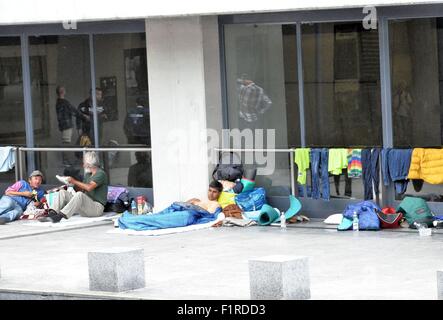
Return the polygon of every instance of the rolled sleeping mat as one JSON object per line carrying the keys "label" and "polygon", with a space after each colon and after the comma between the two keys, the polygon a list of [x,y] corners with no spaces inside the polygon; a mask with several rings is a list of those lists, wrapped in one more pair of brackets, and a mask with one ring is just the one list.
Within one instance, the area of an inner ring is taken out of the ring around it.
{"label": "rolled sleeping mat", "polygon": [[[299,213],[302,207],[302,205],[301,203],[295,196],[291,195],[289,197],[290,206],[286,212],[285,211],[285,216],[286,220],[288,220],[295,216],[298,212]],[[280,217],[275,221],[276,222],[280,222]]]}
{"label": "rolled sleeping mat", "polygon": [[278,219],[280,215],[278,211],[269,205],[268,204],[264,204],[261,209],[260,212],[258,219],[258,224],[262,226],[270,225],[272,223]]}
{"label": "rolled sleeping mat", "polygon": [[243,186],[242,192],[245,192],[250,191],[254,189],[256,184],[255,181],[250,180],[242,177],[241,182]]}
{"label": "rolled sleeping mat", "polygon": [[255,181],[256,173],[257,173],[257,169],[255,168],[253,169],[245,169],[244,171],[243,178],[247,178],[246,179],[251,181]]}

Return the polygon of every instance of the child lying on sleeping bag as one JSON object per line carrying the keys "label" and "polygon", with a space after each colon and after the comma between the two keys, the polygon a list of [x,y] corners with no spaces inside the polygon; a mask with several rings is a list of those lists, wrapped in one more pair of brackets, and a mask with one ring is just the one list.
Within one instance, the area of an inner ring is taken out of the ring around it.
{"label": "child lying on sleeping bag", "polygon": [[149,230],[180,227],[196,224],[206,223],[215,220],[221,211],[221,208],[217,201],[218,197],[222,190],[222,186],[218,181],[214,181],[209,185],[208,196],[208,201],[202,201],[195,198],[191,199],[186,202],[175,202],[170,206],[157,214],[149,215],[133,215],[127,212],[124,213],[118,220],[118,224],[121,229],[145,230]]}

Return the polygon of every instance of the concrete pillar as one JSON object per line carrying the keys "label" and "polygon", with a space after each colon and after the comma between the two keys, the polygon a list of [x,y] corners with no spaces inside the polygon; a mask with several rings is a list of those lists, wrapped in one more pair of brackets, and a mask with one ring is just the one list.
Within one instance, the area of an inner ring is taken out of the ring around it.
{"label": "concrete pillar", "polygon": [[438,270],[437,273],[437,282],[438,300],[443,300],[443,270]]}
{"label": "concrete pillar", "polygon": [[89,286],[91,291],[102,291],[119,292],[137,289],[145,287],[144,250],[131,248],[111,248],[103,250],[88,252]]}
{"label": "concrete pillar", "polygon": [[250,294],[252,300],[295,300],[310,299],[310,283],[308,261],[308,257],[299,257],[279,255],[275,255],[249,260]]}
{"label": "concrete pillar", "polygon": [[[211,96],[212,101],[221,100],[217,97],[216,90],[208,86],[219,86],[219,80],[213,83],[207,77],[217,78],[217,74],[209,74],[209,69],[205,69],[205,62],[204,51],[214,53],[216,51],[204,49],[206,45],[214,46],[218,45],[218,41],[209,41],[209,32],[218,39],[217,21],[216,17],[204,20],[200,17],[176,18],[146,19],[146,28],[148,72],[152,147],[153,186],[155,206],[155,211],[159,211],[177,200],[184,201],[194,197],[205,198],[209,180],[208,173],[210,166],[208,158],[207,127],[207,103],[206,94]],[[222,108],[215,102],[212,107],[217,110]],[[214,59],[207,57],[207,63],[213,63]],[[221,114],[213,116],[221,118]],[[212,30],[206,27],[212,25]]]}

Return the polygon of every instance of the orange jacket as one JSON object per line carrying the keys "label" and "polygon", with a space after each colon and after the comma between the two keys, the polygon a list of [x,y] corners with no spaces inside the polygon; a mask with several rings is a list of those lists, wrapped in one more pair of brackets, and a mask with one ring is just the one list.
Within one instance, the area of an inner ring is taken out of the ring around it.
{"label": "orange jacket", "polygon": [[412,154],[411,163],[408,175],[408,179],[421,179],[428,183],[433,184],[443,184],[443,149],[434,149],[414,148]]}

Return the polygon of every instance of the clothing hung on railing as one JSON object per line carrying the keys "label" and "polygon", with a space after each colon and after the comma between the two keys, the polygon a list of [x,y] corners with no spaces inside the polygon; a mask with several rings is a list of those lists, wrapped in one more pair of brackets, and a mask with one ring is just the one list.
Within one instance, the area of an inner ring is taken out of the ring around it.
{"label": "clothing hung on railing", "polygon": [[362,174],[364,189],[364,200],[373,200],[373,194],[375,191],[376,198],[379,194],[379,184],[380,180],[379,171],[379,162],[380,148],[375,148],[371,149],[363,149],[361,152],[362,170]]}
{"label": "clothing hung on railing", "polygon": [[408,174],[408,179],[417,180],[421,180],[431,184],[443,184],[443,149],[432,149],[416,148],[412,150],[412,155],[410,167]]}
{"label": "clothing hung on railing", "polygon": [[15,158],[15,152],[14,147],[6,146],[8,147],[0,147],[0,172],[7,172],[14,168],[16,159]]}
{"label": "clothing hung on railing", "polygon": [[395,190],[397,194],[402,194],[406,192],[408,183],[408,175],[411,162],[412,149],[396,149],[386,148],[382,150],[382,167],[383,181],[385,186],[389,186],[391,181],[394,182]]}

